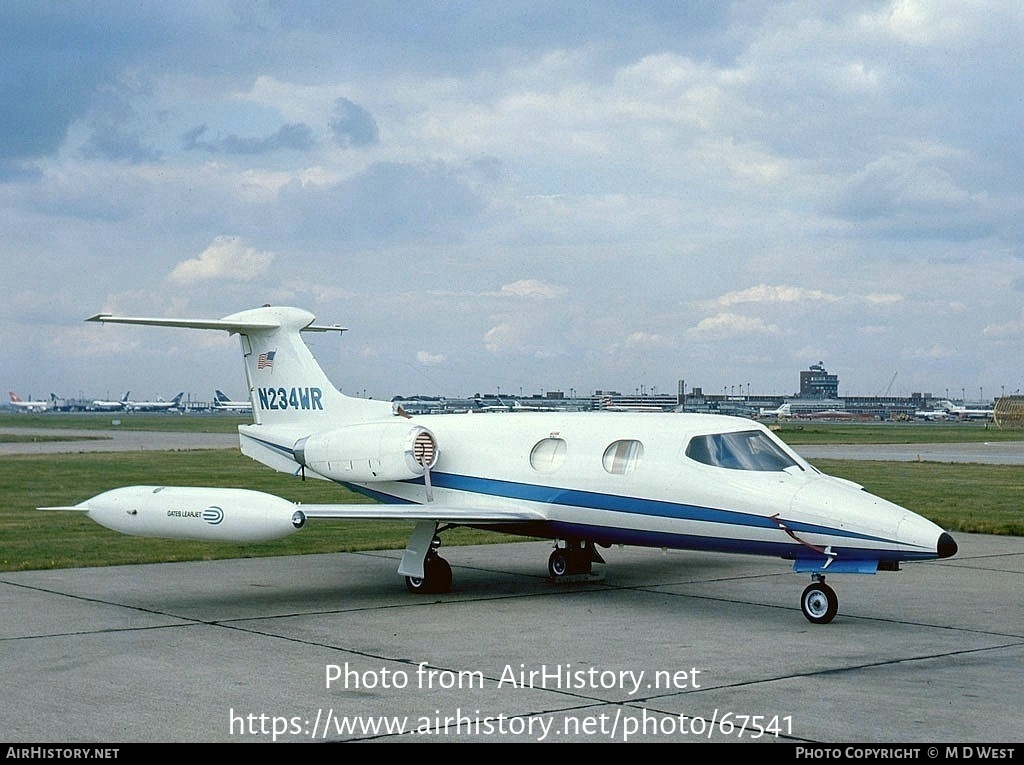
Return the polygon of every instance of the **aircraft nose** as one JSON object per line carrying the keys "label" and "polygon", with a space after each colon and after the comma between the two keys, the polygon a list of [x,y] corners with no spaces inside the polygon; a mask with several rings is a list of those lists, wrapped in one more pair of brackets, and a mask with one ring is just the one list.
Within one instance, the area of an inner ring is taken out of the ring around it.
{"label": "aircraft nose", "polygon": [[958,545],[950,534],[943,532],[938,539],[937,548],[937,553],[939,558],[947,558],[956,554],[958,550]]}

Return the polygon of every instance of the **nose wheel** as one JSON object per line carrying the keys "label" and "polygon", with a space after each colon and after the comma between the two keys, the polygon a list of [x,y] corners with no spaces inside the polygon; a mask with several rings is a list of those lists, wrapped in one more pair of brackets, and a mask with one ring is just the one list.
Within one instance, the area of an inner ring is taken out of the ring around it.
{"label": "nose wheel", "polygon": [[832,621],[838,611],[838,598],[834,590],[824,582],[824,578],[820,577],[805,588],[801,597],[801,609],[806,619],[815,624],[826,624]]}

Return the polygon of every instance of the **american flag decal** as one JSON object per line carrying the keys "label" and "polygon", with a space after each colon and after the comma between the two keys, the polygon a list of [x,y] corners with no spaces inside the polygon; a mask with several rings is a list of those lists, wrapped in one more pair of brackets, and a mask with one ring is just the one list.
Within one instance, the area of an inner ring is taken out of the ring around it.
{"label": "american flag decal", "polygon": [[259,354],[257,368],[259,369],[272,368],[276,351],[270,351]]}

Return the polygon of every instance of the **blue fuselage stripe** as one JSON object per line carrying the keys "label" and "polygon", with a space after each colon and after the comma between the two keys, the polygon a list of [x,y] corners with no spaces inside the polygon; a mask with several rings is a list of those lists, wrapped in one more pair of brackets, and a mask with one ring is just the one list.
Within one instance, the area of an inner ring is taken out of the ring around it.
{"label": "blue fuselage stripe", "polygon": [[[436,488],[481,494],[513,500],[615,512],[688,521],[715,523],[754,528],[778,528],[771,518],[756,514],[697,506],[689,504],[603,493],[442,473],[431,473],[431,485]],[[885,539],[814,524],[798,523],[787,520],[787,525],[793,532],[826,534],[862,541],[893,543]],[[609,531],[614,530],[616,537],[638,535],[648,539],[654,536],[678,539],[690,535],[670,534],[655,534],[641,530],[622,530],[617,527],[607,527]],[[382,500],[395,501],[395,496],[368,489],[364,486],[351,486],[356,490]],[[724,539],[730,549],[734,544],[749,552],[758,542]],[[553,521],[555,525],[568,528],[575,524]],[[778,548],[792,551],[792,545],[787,542]],[[424,484],[423,478],[404,483]]]}

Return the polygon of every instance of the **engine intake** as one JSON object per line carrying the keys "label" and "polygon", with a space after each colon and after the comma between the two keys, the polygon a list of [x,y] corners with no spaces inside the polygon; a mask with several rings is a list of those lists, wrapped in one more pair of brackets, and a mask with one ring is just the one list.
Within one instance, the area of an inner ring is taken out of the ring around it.
{"label": "engine intake", "polygon": [[366,482],[410,480],[422,476],[436,464],[439,454],[435,436],[427,428],[404,421],[389,421],[351,425],[301,438],[293,446],[294,459],[301,465],[327,478],[339,481]]}

